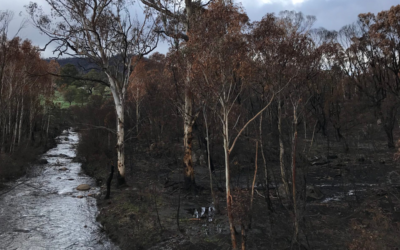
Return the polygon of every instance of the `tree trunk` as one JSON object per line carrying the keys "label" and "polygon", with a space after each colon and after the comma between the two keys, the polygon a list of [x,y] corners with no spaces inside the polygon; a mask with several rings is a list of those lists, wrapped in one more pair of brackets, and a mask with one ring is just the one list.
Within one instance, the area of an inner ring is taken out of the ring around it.
{"label": "tree trunk", "polygon": [[10,148],[10,153],[12,153],[14,151],[16,142],[17,140],[18,125],[19,111],[19,107],[20,103],[21,102],[17,101],[17,108],[16,106],[17,113],[15,117],[14,131],[11,133],[13,133],[12,136],[12,140]]}
{"label": "tree trunk", "polygon": [[24,111],[24,105],[23,107],[24,99],[22,95],[21,105],[21,109],[19,122],[19,126],[18,137],[17,143],[19,146],[21,142],[22,126]]}
{"label": "tree trunk", "polygon": [[139,134],[139,124],[140,116],[139,103],[140,105],[139,98],[139,88],[137,85],[137,91],[136,95],[137,93],[136,104],[136,133],[138,137]]}
{"label": "tree trunk", "polygon": [[223,110],[223,117],[224,121],[223,128],[224,152],[225,156],[225,170],[226,186],[226,190],[227,210],[228,216],[230,229],[232,245],[232,249],[236,250],[237,248],[235,229],[233,220],[232,205],[232,199],[230,185],[230,172],[229,153],[230,155],[229,148],[229,141],[228,112],[224,107]]}
{"label": "tree trunk", "polygon": [[385,132],[387,136],[388,146],[388,148],[394,148],[395,146],[394,142],[393,129],[394,126],[386,125],[385,123],[384,128]]}
{"label": "tree trunk", "polygon": [[47,123],[46,134],[47,139],[49,135],[49,131],[51,116],[51,111],[50,113],[51,109],[49,107],[47,110],[48,115],[47,113],[48,117]]}
{"label": "tree trunk", "polygon": [[298,243],[299,227],[299,222],[297,205],[296,186],[296,154],[297,134],[297,109],[298,108],[294,107],[293,116],[294,114],[293,121],[293,128],[294,132],[292,140],[292,194],[293,202],[294,222],[295,227],[294,238],[294,242]]}
{"label": "tree trunk", "polygon": [[125,173],[125,153],[124,149],[125,145],[124,122],[124,92],[118,84],[118,82],[114,80],[111,76],[106,73],[108,77],[110,84],[110,89],[113,96],[114,103],[116,111],[117,119],[117,125],[116,123],[117,131],[117,143],[116,148],[117,152],[118,180],[117,182],[118,186],[124,185],[126,184]]}
{"label": "tree trunk", "polygon": [[193,104],[190,91],[186,85],[185,95],[184,126],[184,155],[183,159],[184,169],[184,176],[185,188],[191,188],[194,192],[196,186],[195,181],[193,164],[192,160],[192,156],[193,126],[194,119],[193,114]]}
{"label": "tree trunk", "polygon": [[215,209],[219,212],[219,205],[217,202],[215,194],[213,188],[213,181],[211,165],[210,146],[209,148],[210,143],[208,127],[208,123],[207,118],[206,109],[207,108],[203,107],[203,113],[206,131],[206,138],[207,156],[207,163],[209,172],[210,184],[210,188],[213,201]]}
{"label": "tree trunk", "polygon": [[117,105],[116,104],[117,118],[117,143],[116,150],[117,148],[118,169],[119,173],[118,178],[118,185],[120,186],[126,184],[125,175],[125,153],[124,149],[125,145],[124,140],[124,106],[121,104]]}
{"label": "tree trunk", "polygon": [[262,126],[263,114],[261,114],[260,117],[259,131],[260,137],[260,145],[261,153],[263,161],[264,169],[264,173],[265,191],[265,198],[268,206],[268,210],[273,211],[272,204],[269,194],[269,177],[267,164],[265,156],[263,149],[263,139]]}
{"label": "tree trunk", "polygon": [[286,195],[286,197],[289,197],[290,192],[289,190],[289,186],[287,180],[286,171],[284,161],[284,150],[282,128],[282,120],[281,101],[281,97],[279,93],[278,106],[278,128],[279,134],[278,132],[279,138],[279,156],[281,175],[282,181],[285,189]]}
{"label": "tree trunk", "polygon": [[245,226],[242,223],[241,228],[241,249],[244,250],[246,249],[246,239],[247,239]]}

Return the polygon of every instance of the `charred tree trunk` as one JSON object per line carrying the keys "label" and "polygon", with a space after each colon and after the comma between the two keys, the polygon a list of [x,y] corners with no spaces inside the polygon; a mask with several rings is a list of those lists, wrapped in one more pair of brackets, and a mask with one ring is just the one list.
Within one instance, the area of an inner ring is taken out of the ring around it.
{"label": "charred tree trunk", "polygon": [[21,100],[21,108],[19,121],[18,136],[17,145],[20,145],[21,143],[22,126],[23,121],[24,109],[24,105],[23,107],[24,99],[22,95]]}
{"label": "charred tree trunk", "polygon": [[105,199],[109,199],[110,197],[111,182],[112,182],[114,171],[114,167],[115,166],[111,165],[111,171],[107,180],[107,192],[105,198]]}
{"label": "charred tree trunk", "polygon": [[385,123],[384,128],[385,132],[387,136],[387,142],[388,148],[394,148],[395,146],[394,142],[393,129],[394,126],[390,124],[386,125]]}
{"label": "charred tree trunk", "polygon": [[285,152],[283,141],[282,124],[282,112],[281,107],[282,109],[281,97],[279,93],[278,106],[278,126],[279,146],[279,158],[280,164],[281,178],[285,189],[286,195],[288,198],[290,193],[289,188],[289,184],[288,184],[284,160]]}
{"label": "charred tree trunk", "polygon": [[264,151],[263,145],[263,141],[262,124],[263,116],[261,113],[260,118],[259,130],[260,136],[260,145],[261,153],[263,161],[264,169],[264,173],[265,191],[265,197],[268,207],[268,208],[271,212],[273,211],[272,204],[269,194],[269,182],[270,180],[269,173],[265,156]]}
{"label": "charred tree trunk", "polygon": [[297,204],[296,183],[296,154],[297,134],[297,107],[294,107],[293,114],[294,115],[293,120],[293,128],[292,149],[292,196],[293,202],[294,222],[295,229],[294,234],[294,242],[298,243],[299,229],[299,218]]}

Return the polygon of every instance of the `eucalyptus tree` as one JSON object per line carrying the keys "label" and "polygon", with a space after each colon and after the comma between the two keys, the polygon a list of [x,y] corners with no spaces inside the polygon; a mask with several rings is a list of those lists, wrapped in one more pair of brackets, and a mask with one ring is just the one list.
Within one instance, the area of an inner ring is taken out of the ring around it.
{"label": "eucalyptus tree", "polygon": [[130,74],[144,55],[148,54],[154,50],[158,41],[158,35],[153,32],[156,23],[150,21],[150,17],[147,13],[140,19],[137,14],[133,19],[131,12],[136,6],[131,0],[45,0],[51,9],[51,13],[47,13],[36,3],[30,3],[26,8],[34,25],[51,40],[46,44],[46,48],[51,43],[57,44],[54,51],[60,56],[64,54],[72,56],[77,56],[86,58],[97,65],[107,76],[108,82],[101,82],[110,88],[113,97],[117,119],[116,133],[117,137],[117,143],[116,147],[118,158],[119,184],[125,184],[125,156],[124,149],[125,145],[124,120],[125,100]]}
{"label": "eucalyptus tree", "polygon": [[192,68],[190,59],[188,53],[184,46],[182,47],[180,43],[182,40],[184,44],[189,42],[196,18],[203,14],[207,5],[213,1],[191,0],[140,0],[147,7],[150,12],[155,12],[161,28],[156,31],[173,40],[175,52],[180,53],[184,58],[184,69],[186,72],[184,73],[183,94],[182,102],[179,108],[183,117],[184,125],[184,155],[183,160],[185,185],[187,188],[191,188],[195,187],[194,169],[192,159],[192,154],[193,126],[198,115],[200,108],[198,111],[194,110],[194,96],[191,88],[192,84],[191,73]]}

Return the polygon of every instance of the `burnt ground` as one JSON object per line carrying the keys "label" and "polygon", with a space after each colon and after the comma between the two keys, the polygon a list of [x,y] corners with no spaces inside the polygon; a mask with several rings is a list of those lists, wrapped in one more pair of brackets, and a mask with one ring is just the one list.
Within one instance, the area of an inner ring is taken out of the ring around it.
{"label": "burnt ground", "polygon": [[[319,194],[317,196],[309,195],[302,211],[301,230],[298,242],[307,249],[398,249],[400,245],[400,176],[399,164],[393,161],[394,149],[387,149],[384,135],[374,136],[368,134],[348,136],[350,151],[344,154],[341,142],[332,141],[328,143],[325,137],[319,135],[315,137],[314,145],[303,164],[299,164],[299,174],[304,173],[306,185]],[[128,187],[120,189],[113,189],[109,201],[100,196],[98,203],[100,211],[98,219],[112,239],[124,249],[230,249],[231,245],[225,203],[223,172],[222,166],[216,168],[214,176],[220,190],[215,188],[220,211],[214,213],[211,195],[208,169],[200,159],[196,163],[196,181],[199,188],[196,195],[182,188],[182,170],[179,157],[175,157],[173,152],[179,152],[179,146],[171,147],[162,144],[137,150],[134,156],[128,155],[127,173]],[[293,218],[292,209],[282,194],[278,195],[279,188],[275,188],[275,183],[279,185],[278,162],[267,162],[273,171],[269,195],[272,201],[272,213],[268,209],[262,184],[263,166],[261,160],[258,160],[258,176],[251,219],[247,215],[251,182],[255,167],[254,162],[242,160],[238,157],[232,159],[232,181],[235,207],[240,209],[235,212],[236,218],[242,217],[246,224],[251,221],[251,227],[247,232],[247,249],[291,249],[293,232]],[[85,163],[84,167],[87,172],[94,174],[99,181],[104,183],[108,170],[107,163],[96,164]],[[299,144],[298,149],[304,149],[303,145]],[[200,218],[195,218],[196,209]],[[203,208],[207,212],[201,217]],[[303,140],[308,144],[311,140]],[[240,234],[237,240],[240,244]],[[239,225],[236,230],[240,232]]]}

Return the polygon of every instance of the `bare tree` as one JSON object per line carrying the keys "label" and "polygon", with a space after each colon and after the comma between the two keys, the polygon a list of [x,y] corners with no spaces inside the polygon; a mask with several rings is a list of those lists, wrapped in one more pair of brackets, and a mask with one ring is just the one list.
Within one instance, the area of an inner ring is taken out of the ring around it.
{"label": "bare tree", "polygon": [[97,64],[107,76],[108,80],[107,85],[110,89],[113,97],[117,118],[117,127],[116,131],[119,178],[119,184],[125,184],[124,141],[124,123],[125,97],[130,74],[144,55],[148,54],[154,50],[158,41],[158,35],[153,32],[155,24],[149,21],[151,16],[145,14],[144,19],[140,21],[138,17],[132,19],[129,8],[135,5],[129,1],[97,0],[46,0],[51,9],[51,15],[47,14],[35,3],[31,3],[26,7],[34,25],[51,39],[46,46],[52,43],[58,44],[54,51],[60,56],[64,54],[84,57]]}

